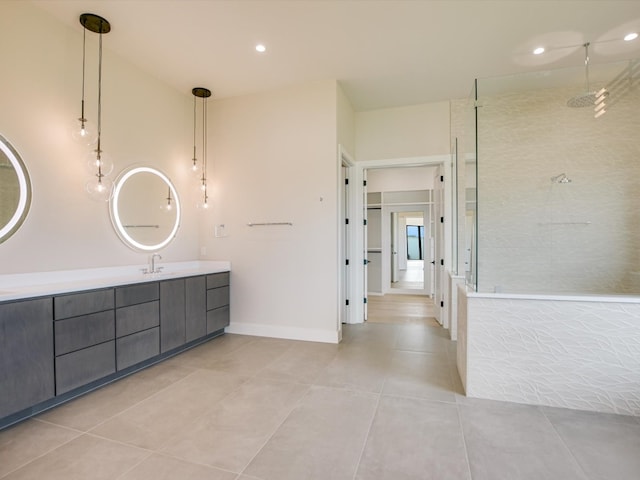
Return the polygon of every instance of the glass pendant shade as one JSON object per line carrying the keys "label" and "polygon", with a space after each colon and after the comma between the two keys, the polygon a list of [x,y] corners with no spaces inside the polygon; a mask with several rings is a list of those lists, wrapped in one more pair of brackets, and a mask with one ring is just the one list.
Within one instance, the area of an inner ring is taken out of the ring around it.
{"label": "glass pendant shade", "polygon": [[93,175],[100,170],[100,173],[104,176],[111,174],[114,169],[114,163],[110,155],[102,151],[99,159],[96,150],[93,150],[86,155],[86,165],[87,173]]}
{"label": "glass pendant shade", "polygon": [[210,203],[208,199],[208,197],[203,197],[199,200],[201,201],[197,202],[196,207],[197,209],[202,211],[206,211],[210,209]]}
{"label": "glass pendant shade", "polygon": [[87,181],[86,186],[86,190],[92,200],[100,202],[107,202],[110,200],[113,193],[114,186],[112,180],[96,174],[94,177]]}
{"label": "glass pendant shade", "polygon": [[77,120],[75,125],[72,131],[72,137],[75,142],[81,145],[86,146],[90,146],[96,143],[98,137],[98,133],[96,127],[92,123],[85,120],[84,122]]}

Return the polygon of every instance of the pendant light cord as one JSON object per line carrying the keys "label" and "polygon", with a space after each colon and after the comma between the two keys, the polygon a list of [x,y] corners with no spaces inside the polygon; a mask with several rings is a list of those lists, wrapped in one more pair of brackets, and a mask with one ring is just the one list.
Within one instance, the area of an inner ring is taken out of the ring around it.
{"label": "pendant light cord", "polygon": [[196,164],[197,160],[196,153],[196,97],[194,94],[193,99],[193,153],[193,162],[194,170],[197,170],[197,166]]}
{"label": "pendant light cord", "polygon": [[585,50],[585,68],[586,88],[586,92],[589,93],[590,92],[589,71],[589,57],[588,50],[590,43],[588,42],[584,44]]}
{"label": "pendant light cord", "polygon": [[85,75],[86,53],[86,26],[83,29],[83,46],[82,69],[82,89],[81,112],[81,118],[79,119],[83,128],[86,121],[85,114]]}

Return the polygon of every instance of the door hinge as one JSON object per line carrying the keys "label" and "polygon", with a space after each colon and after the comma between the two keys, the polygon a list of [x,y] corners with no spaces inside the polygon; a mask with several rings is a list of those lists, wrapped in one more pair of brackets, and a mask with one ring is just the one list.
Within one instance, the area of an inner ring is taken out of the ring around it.
{"label": "door hinge", "polygon": [[349,266],[349,259],[346,259],[345,262],[346,265]]}
{"label": "door hinge", "polygon": [[363,225],[366,226],[367,226],[367,219],[364,219],[363,221]]}
{"label": "door hinge", "polygon": [[347,178],[345,178],[345,185],[348,185],[349,183],[349,179]]}
{"label": "door hinge", "polygon": [[367,304],[367,297],[364,297],[363,301],[364,299],[364,304]]}
{"label": "door hinge", "polygon": [[440,217],[440,222],[443,223],[444,223],[444,217]]}
{"label": "door hinge", "polygon": [[345,303],[346,301],[346,306],[349,306],[349,299],[346,299]]}
{"label": "door hinge", "polygon": [[367,181],[365,180],[363,180],[363,186],[367,187],[365,186],[367,186]]}
{"label": "door hinge", "polygon": [[440,265],[443,266],[444,266],[444,259],[441,259],[440,261]]}
{"label": "door hinge", "polygon": [[444,182],[444,177],[442,174],[440,177],[440,181],[443,182]]}
{"label": "door hinge", "polygon": [[440,304],[440,305],[443,309],[444,305],[444,301],[441,301]]}
{"label": "door hinge", "polygon": [[349,224],[349,219],[347,218],[345,218],[345,224],[349,225],[347,224]]}
{"label": "door hinge", "polygon": [[365,258],[363,261],[363,263],[365,266],[369,263],[368,259]]}

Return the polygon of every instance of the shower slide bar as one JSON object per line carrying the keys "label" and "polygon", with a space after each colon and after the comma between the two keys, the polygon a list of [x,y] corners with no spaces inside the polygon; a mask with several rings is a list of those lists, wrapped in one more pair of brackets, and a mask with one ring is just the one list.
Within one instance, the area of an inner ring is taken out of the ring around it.
{"label": "shower slide bar", "polygon": [[255,223],[251,222],[246,225],[250,227],[259,226],[293,226],[293,222],[265,222]]}
{"label": "shower slide bar", "polygon": [[539,225],[589,225],[593,222],[587,221],[583,222],[547,222],[539,223]]}

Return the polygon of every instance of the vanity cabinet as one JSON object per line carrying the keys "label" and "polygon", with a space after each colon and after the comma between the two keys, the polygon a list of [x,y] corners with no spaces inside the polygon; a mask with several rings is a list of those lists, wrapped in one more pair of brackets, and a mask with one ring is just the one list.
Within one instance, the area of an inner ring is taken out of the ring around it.
{"label": "vanity cabinet", "polygon": [[55,393],[59,395],[109,375],[115,372],[115,333],[114,288],[56,296],[53,299],[54,312],[53,319],[55,362]]}
{"label": "vanity cabinet", "polygon": [[224,272],[207,275],[206,281],[207,289],[206,301],[207,307],[207,324],[206,333],[209,334],[220,330],[229,325],[230,321],[230,277],[229,272]]}
{"label": "vanity cabinet", "polygon": [[186,322],[185,329],[186,343],[204,336],[207,334],[207,312],[206,301],[207,297],[206,280],[206,276],[199,276],[197,277],[190,277],[185,279],[186,315]]}
{"label": "vanity cabinet", "polygon": [[215,274],[205,274],[76,292],[22,300],[12,300],[0,303],[0,429],[132,372],[138,368],[143,368],[220,334],[229,323],[229,272]]}
{"label": "vanity cabinet", "polygon": [[116,338],[116,367],[118,371],[122,370],[158,355],[160,351],[160,291],[158,282],[139,284],[116,288],[116,309],[115,314],[116,322],[115,326]]}
{"label": "vanity cabinet", "polygon": [[54,396],[53,341],[52,308],[52,298],[37,299],[0,304],[0,418],[25,409]]}
{"label": "vanity cabinet", "polygon": [[176,279],[160,282],[160,349],[162,353],[172,350],[182,345],[186,342],[186,325],[185,296],[185,279]]}

